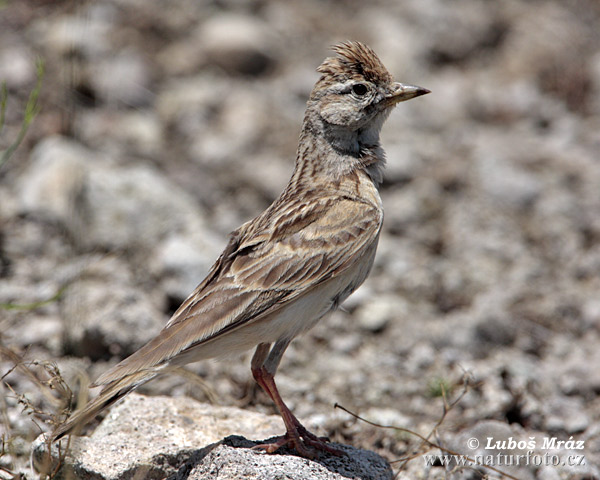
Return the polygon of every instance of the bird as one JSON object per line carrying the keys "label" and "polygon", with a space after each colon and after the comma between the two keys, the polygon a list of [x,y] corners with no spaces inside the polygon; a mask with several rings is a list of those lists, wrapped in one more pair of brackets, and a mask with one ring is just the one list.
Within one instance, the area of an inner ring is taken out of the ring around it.
{"label": "bird", "polygon": [[335,55],[325,59],[316,70],[320,75],[308,99],[292,176],[283,191],[266,210],[231,233],[227,245],[205,278],[175,312],[160,332],[144,346],[101,375],[91,386],[102,387],[97,396],[55,428],[51,435],[54,441],[79,428],[132,390],[174,367],[256,348],[251,361],[251,372],[256,382],[271,399],[282,417],[286,430],[285,434],[253,448],[272,454],[284,445],[293,449],[302,457],[313,458],[321,452],[339,455],[341,451],[306,429],[286,405],[279,394],[274,378],[284,352],[293,339],[313,327],[323,316],[335,309],[363,283],[372,268],[383,221],[383,207],[379,192],[386,156],[380,144],[380,132],[385,121],[396,104],[429,93],[427,88],[396,82],[373,50],[359,41],[346,41],[332,47]]}

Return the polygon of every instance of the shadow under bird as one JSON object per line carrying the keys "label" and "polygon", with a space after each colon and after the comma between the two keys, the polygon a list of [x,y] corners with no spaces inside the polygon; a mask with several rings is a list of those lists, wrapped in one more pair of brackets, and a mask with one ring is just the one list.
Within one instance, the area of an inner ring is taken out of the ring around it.
{"label": "shadow under bird", "polygon": [[324,315],[333,310],[363,283],[372,267],[383,219],[383,210],[378,188],[382,180],[385,156],[378,140],[383,123],[397,103],[429,93],[427,89],[395,82],[372,49],[360,42],[346,42],[333,47],[337,55],[326,59],[317,69],[320,75],[307,103],[293,175],[281,195],[262,213],[233,232],[225,249],[203,281],[179,308],[154,339],[99,377],[93,385],[103,387],[98,396],[54,430],[52,436],[56,440],[94,418],[101,411],[140,385],[175,366],[256,348],[250,365],[254,379],[273,401],[284,421],[286,433],[272,442],[254,447],[270,453],[285,445],[292,447],[302,456],[313,458],[319,450],[334,454],[341,452],[305,429],[282,400],[274,381],[274,376],[283,354],[293,338],[314,326]]}

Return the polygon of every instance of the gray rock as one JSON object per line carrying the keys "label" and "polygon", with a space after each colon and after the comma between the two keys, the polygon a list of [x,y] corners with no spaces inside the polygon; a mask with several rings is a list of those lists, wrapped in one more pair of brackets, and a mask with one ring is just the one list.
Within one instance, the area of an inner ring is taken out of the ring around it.
{"label": "gray rock", "polygon": [[339,457],[330,455],[319,457],[315,462],[287,453],[271,455],[261,454],[251,450],[255,443],[238,436],[230,436],[225,439],[205,456],[200,453],[198,461],[193,456],[190,461],[168,480],[213,480],[217,474],[220,479],[276,480],[280,479],[299,480],[311,479],[320,480],[342,480],[351,478],[357,480],[384,480],[391,479],[393,475],[388,462],[373,452],[358,449],[345,445],[334,444],[336,447],[345,452],[347,456]]}
{"label": "gray rock", "polygon": [[69,285],[61,301],[61,315],[64,320],[63,338],[65,351],[78,356],[85,356],[95,360],[115,356],[123,357],[134,352],[158,333],[166,321],[165,316],[159,308],[160,304],[155,297],[146,293],[133,283],[130,272],[115,257],[104,257],[89,265],[81,274],[78,280]]}
{"label": "gray rock", "polygon": [[[269,455],[248,449],[257,443],[238,437],[228,437],[235,433],[261,441],[283,432],[281,418],[229,407],[218,407],[200,403],[188,398],[146,397],[134,393],[128,396],[112,410],[90,437],[73,438],[57,478],[66,478],[72,472],[78,479],[115,480],[138,478],[158,479],[171,475],[171,479],[189,479],[214,478],[215,472],[219,472],[219,478],[239,478],[244,472],[250,478],[282,478],[264,474],[268,471],[287,475],[304,474],[286,478],[310,478],[339,479],[344,478],[391,479],[389,464],[376,454],[343,445],[337,446],[348,453],[347,457],[322,456],[314,462],[288,454]],[[57,461],[57,448],[53,445],[50,462],[44,434],[34,442],[32,459],[40,472]],[[61,440],[64,448],[67,440]]]}
{"label": "gray rock", "polygon": [[152,157],[163,147],[163,135],[162,126],[155,112],[148,109],[139,109],[122,112],[95,110],[83,110],[78,116],[78,121],[74,126],[77,137],[81,139],[94,150],[116,151],[120,156],[125,149],[137,156]]}
{"label": "gray rock", "polygon": [[245,16],[234,14],[222,14],[214,16],[203,25],[199,44],[203,46],[208,61],[219,66],[230,73],[258,75],[263,73],[273,66],[274,60],[268,26],[255,17]]}
{"label": "gray rock", "polygon": [[[471,56],[480,53],[482,49],[489,47],[499,40],[503,30],[503,24],[502,11],[493,6],[484,6],[480,4],[469,3],[468,8],[457,8],[442,1],[434,1],[435,7],[418,12],[419,17],[426,16],[430,30],[426,41],[430,43],[428,51],[432,64],[442,64],[465,61]],[[466,2],[461,4],[466,7]]]}
{"label": "gray rock", "polygon": [[104,4],[85,7],[74,15],[43,16],[33,23],[32,28],[35,39],[41,44],[49,48],[54,52],[65,54],[73,52],[96,58],[102,53],[106,53],[109,49],[111,27],[117,13],[115,7],[111,5]]}
{"label": "gray rock", "polygon": [[151,251],[157,242],[173,232],[197,232],[203,229],[203,218],[192,197],[184,192],[153,168],[146,165],[127,167],[120,167],[107,165],[95,167],[89,172],[82,207],[87,213],[86,217],[85,241],[90,246],[96,246],[112,249],[142,248]]}
{"label": "gray rock", "polygon": [[481,186],[486,194],[509,207],[524,208],[530,205],[539,196],[542,189],[542,183],[533,175],[515,165],[507,158],[509,145],[502,139],[500,144],[494,145],[495,141],[488,139],[482,143],[476,154],[478,165],[478,172]]}
{"label": "gray rock", "polygon": [[583,432],[590,424],[591,420],[584,408],[584,401],[579,397],[558,397],[547,400],[544,405],[545,415],[545,428],[550,432],[565,432],[569,434],[573,434]]}
{"label": "gray rock", "polygon": [[185,77],[181,79],[171,80],[165,84],[156,99],[155,108],[162,124],[171,128],[178,134],[191,141],[198,135],[211,126],[214,121],[212,117],[215,111],[220,109],[222,98],[226,98],[229,91],[229,80],[219,81],[215,76],[207,75],[198,75],[191,77]]}
{"label": "gray rock", "polygon": [[169,297],[184,299],[189,295],[204,278],[220,253],[226,241],[226,238],[215,238],[209,234],[197,235],[175,234],[168,237],[157,246],[156,253],[150,260],[149,268],[160,280],[164,291]]}
{"label": "gray rock", "polygon": [[[241,152],[245,152],[242,156],[244,163],[248,162],[250,167],[260,170],[260,164],[253,162],[249,155],[264,139],[262,136],[268,123],[274,120],[274,116],[260,94],[254,91],[247,90],[243,92],[228,92],[218,105],[218,114],[213,113],[212,121],[206,127],[208,135],[198,135],[194,133],[196,140],[191,147],[193,151],[202,164],[214,166],[236,165],[235,169],[228,171],[228,178],[237,178],[238,167],[244,170],[249,166],[236,167]],[[266,175],[272,175],[269,169],[262,172]],[[235,185],[242,185],[245,183],[241,181]],[[280,192],[284,185],[279,185]]]}
{"label": "gray rock", "polygon": [[488,355],[496,349],[509,346],[513,344],[517,336],[517,331],[514,326],[514,321],[506,316],[497,316],[491,315],[481,318],[472,331],[473,341],[473,346],[476,352],[480,357],[484,357]]}
{"label": "gray rock", "polygon": [[124,50],[113,56],[107,56],[103,60],[93,64],[90,73],[90,80],[92,87],[100,98],[110,104],[122,103],[129,107],[144,105],[150,103],[153,97],[150,88],[150,77],[148,69],[142,56],[132,50]]}
{"label": "gray rock", "polygon": [[19,192],[22,209],[28,212],[40,212],[63,222],[76,241],[87,247],[100,247],[106,249],[124,249],[138,246],[150,251],[160,239],[173,232],[190,232],[197,234],[203,231],[203,217],[193,198],[184,192],[153,168],[146,165],[123,167],[113,164],[75,142],[61,137],[51,137],[37,145],[32,154],[32,164],[22,177]]}
{"label": "gray rock", "polygon": [[26,49],[13,46],[4,50],[0,50],[0,79],[5,82],[7,87],[14,88],[32,81],[35,77],[35,62],[31,53]]}
{"label": "gray rock", "polygon": [[[265,438],[274,435],[282,429],[280,418],[246,411],[230,407],[217,407],[199,403],[189,398],[146,397],[133,392],[112,409],[104,420],[90,437],[73,437],[61,471],[62,476],[74,472],[77,479],[118,480],[138,475],[153,479],[162,478],[176,472],[178,467],[193,453],[213,445],[225,436],[237,433],[252,437]],[[43,471],[43,461],[48,452],[43,434],[36,441],[33,448],[34,463],[39,471]],[[57,446],[53,446],[51,453],[53,463],[57,458]],[[66,444],[66,440],[61,440],[62,449]]]}
{"label": "gray rock", "polygon": [[68,228],[71,233],[77,233],[81,228],[81,219],[77,214],[75,203],[81,195],[85,184],[86,170],[85,161],[95,162],[97,156],[78,143],[63,137],[56,136],[47,138],[36,145],[31,154],[31,162],[28,169],[24,173],[20,180],[19,196],[22,210],[26,212],[33,212],[45,214],[54,220],[60,220]]}
{"label": "gray rock", "polygon": [[[580,395],[584,398],[593,398],[600,389],[600,372],[596,367],[600,361],[600,352],[597,345],[597,341],[592,335],[578,341],[578,348],[573,349],[573,339],[565,339],[564,351],[556,347],[559,342],[554,342],[553,349],[555,360],[547,364],[545,375],[549,377],[554,377],[556,382],[567,396],[576,396]],[[576,405],[575,410],[580,410]]]}
{"label": "gray rock", "polygon": [[548,466],[542,466],[537,473],[537,480],[561,480],[561,477],[559,473],[555,468]]}
{"label": "gray rock", "polygon": [[[564,101],[572,108],[581,108],[586,96],[582,93],[589,79],[587,70],[583,69],[579,60],[583,56],[588,57],[597,51],[589,42],[588,35],[595,29],[592,25],[580,21],[583,17],[576,14],[567,5],[560,2],[548,2],[535,9],[523,8],[524,4],[515,3],[511,6],[513,18],[512,25],[506,39],[496,68],[513,79],[517,71],[519,80],[526,79],[535,83],[540,90]],[[542,23],[539,18],[545,18]],[[520,52],[516,56],[513,52]]]}
{"label": "gray rock", "polygon": [[375,333],[379,333],[385,330],[386,326],[392,321],[396,319],[405,317],[408,311],[407,302],[401,297],[390,295],[380,295],[372,297],[369,301],[364,302],[359,308],[357,312],[358,321],[361,328],[369,332]]}

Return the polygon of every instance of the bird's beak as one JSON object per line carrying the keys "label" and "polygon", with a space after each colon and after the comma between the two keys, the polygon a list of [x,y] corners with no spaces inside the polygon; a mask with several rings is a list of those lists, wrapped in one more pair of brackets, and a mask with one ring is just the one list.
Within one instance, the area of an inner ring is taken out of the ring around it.
{"label": "bird's beak", "polygon": [[410,85],[406,85],[398,82],[393,82],[392,87],[394,88],[393,92],[384,98],[382,102],[383,106],[387,107],[392,106],[398,103],[423,95],[430,93],[430,90],[422,87]]}

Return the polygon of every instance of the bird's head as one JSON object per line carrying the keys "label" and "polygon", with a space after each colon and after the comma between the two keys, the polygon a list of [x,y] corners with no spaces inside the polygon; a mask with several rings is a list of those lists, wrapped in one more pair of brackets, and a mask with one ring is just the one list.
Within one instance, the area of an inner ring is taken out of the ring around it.
{"label": "bird's head", "polygon": [[359,42],[344,42],[332,48],[338,56],[328,58],[316,69],[321,75],[311,94],[309,108],[313,115],[317,114],[330,132],[343,137],[353,131],[352,137],[363,137],[363,141],[376,143],[383,123],[394,106],[398,103],[428,93],[425,88],[395,82],[374,51],[369,47]]}

